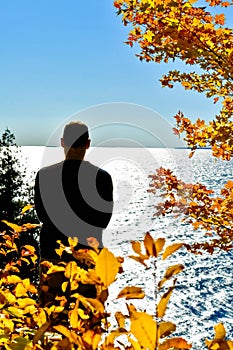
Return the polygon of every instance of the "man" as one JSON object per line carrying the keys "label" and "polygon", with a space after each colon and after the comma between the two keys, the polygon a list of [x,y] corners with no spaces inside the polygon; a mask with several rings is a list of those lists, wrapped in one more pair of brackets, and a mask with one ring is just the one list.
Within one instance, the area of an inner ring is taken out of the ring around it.
{"label": "man", "polygon": [[[61,140],[61,145],[64,149],[65,157],[65,161],[40,169],[36,176],[35,187],[35,207],[39,220],[43,223],[40,234],[40,250],[41,260],[58,261],[59,258],[55,251],[58,246],[56,242],[59,240],[65,245],[67,245],[69,236],[78,238],[79,243],[78,248],[88,248],[87,238],[92,237],[97,239],[101,248],[102,244],[102,233],[104,228],[106,228],[111,218],[113,206],[113,189],[111,176],[105,171],[84,160],[86,151],[90,146],[90,142],[88,128],[84,123],[78,122],[71,122],[65,126],[63,136]],[[72,255],[67,258],[72,259]]]}

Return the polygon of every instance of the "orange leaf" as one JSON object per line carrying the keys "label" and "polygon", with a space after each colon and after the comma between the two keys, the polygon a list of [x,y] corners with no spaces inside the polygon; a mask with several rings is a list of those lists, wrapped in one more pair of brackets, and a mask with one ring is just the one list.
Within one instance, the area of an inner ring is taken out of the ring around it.
{"label": "orange leaf", "polygon": [[22,231],[23,231],[23,230],[22,226],[19,226],[16,224],[11,223],[6,220],[2,220],[2,222],[3,222],[8,226],[14,231],[18,232],[18,233]]}
{"label": "orange leaf", "polygon": [[233,188],[233,181],[230,180],[229,179],[225,185],[226,188],[229,189]]}
{"label": "orange leaf", "polygon": [[176,264],[178,265],[174,265],[167,268],[169,269],[167,269],[163,279],[159,282],[158,287],[161,288],[164,283],[168,280],[174,275],[179,273],[180,272],[184,269],[184,266],[181,264]]}
{"label": "orange leaf", "polygon": [[169,339],[164,342],[163,343],[159,345],[158,350],[167,350],[173,348],[177,349],[181,349],[185,350],[187,349],[191,349],[192,345],[190,344],[188,344],[188,342],[182,338],[178,337],[170,339]]}
{"label": "orange leaf", "polygon": [[155,249],[154,241],[149,232],[147,232],[144,239],[144,244],[146,251],[146,253],[150,256],[156,256],[156,247]]}
{"label": "orange leaf", "polygon": [[160,252],[161,252],[165,243],[165,239],[163,238],[159,238],[154,242],[156,249],[157,256]]}
{"label": "orange leaf", "polygon": [[158,338],[160,339],[164,337],[169,335],[176,330],[176,325],[171,322],[162,322],[159,324],[158,331]]}
{"label": "orange leaf", "polygon": [[141,243],[138,241],[133,241],[131,242],[132,246],[132,249],[138,254],[142,253],[141,252]]}
{"label": "orange leaf", "polygon": [[130,286],[122,289],[120,293],[118,294],[117,298],[134,299],[140,299],[144,298],[145,294],[141,288],[139,287]]}
{"label": "orange leaf", "polygon": [[172,254],[183,246],[183,243],[175,243],[167,247],[166,248],[162,256],[162,259],[165,260],[168,256]]}
{"label": "orange leaf", "polygon": [[178,129],[174,127],[173,130],[173,132],[174,134],[179,136],[180,134],[179,130]]}
{"label": "orange leaf", "polygon": [[173,286],[169,288],[167,292],[162,295],[164,296],[162,296],[160,301],[157,306],[157,317],[163,317],[165,313],[167,305],[171,295],[174,288],[174,286]]}

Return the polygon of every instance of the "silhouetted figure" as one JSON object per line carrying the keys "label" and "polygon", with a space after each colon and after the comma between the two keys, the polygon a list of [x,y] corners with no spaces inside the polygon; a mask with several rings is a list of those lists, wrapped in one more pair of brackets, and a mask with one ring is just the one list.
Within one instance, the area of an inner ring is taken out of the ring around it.
{"label": "silhouetted figure", "polygon": [[[78,237],[79,244],[77,248],[88,248],[87,238],[95,237],[102,248],[102,230],[107,227],[111,217],[113,206],[113,189],[111,176],[105,171],[84,160],[85,152],[89,148],[90,144],[88,129],[86,125],[80,122],[71,122],[65,126],[63,137],[61,143],[65,153],[65,160],[61,162],[41,169],[37,174],[35,184],[35,208],[38,216],[43,225],[40,234],[40,250],[41,260],[48,260],[55,261],[60,260],[54,249],[58,248],[56,241],[60,239],[63,244],[67,245],[68,237]],[[62,260],[72,259],[72,256],[67,256]]]}

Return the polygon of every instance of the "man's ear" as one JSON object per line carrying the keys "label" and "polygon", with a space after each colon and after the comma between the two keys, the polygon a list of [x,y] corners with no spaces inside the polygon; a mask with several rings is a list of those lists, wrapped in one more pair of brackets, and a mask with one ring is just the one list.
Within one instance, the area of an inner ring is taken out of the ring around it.
{"label": "man's ear", "polygon": [[61,141],[61,145],[64,149],[65,146],[64,139],[62,137],[60,141]]}
{"label": "man's ear", "polygon": [[90,146],[91,140],[89,138],[86,143],[86,148],[87,150]]}

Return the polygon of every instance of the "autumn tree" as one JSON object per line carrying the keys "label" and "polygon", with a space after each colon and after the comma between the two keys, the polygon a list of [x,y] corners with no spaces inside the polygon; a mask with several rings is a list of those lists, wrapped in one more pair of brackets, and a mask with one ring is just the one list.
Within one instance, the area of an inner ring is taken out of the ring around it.
{"label": "autumn tree", "polygon": [[[178,136],[185,134],[184,139],[191,149],[190,158],[198,147],[211,146],[213,156],[229,161],[233,155],[233,124],[232,120],[233,106],[233,30],[225,25],[225,15],[217,12],[219,8],[226,8],[232,5],[232,1],[216,0],[206,0],[205,2],[196,0],[118,0],[113,3],[122,19],[123,24],[130,27],[126,45],[139,47],[139,51],[136,55],[140,60],[158,63],[172,63],[179,60],[185,63],[186,71],[171,70],[166,74],[162,76],[160,81],[163,87],[173,88],[175,83],[181,84],[185,89],[203,93],[216,104],[221,103],[220,112],[209,122],[199,119],[194,122],[180,111],[175,115],[176,125],[174,131]],[[220,196],[215,196],[214,193],[201,184],[185,184],[168,170],[160,169],[152,178],[150,191],[154,192],[161,191],[164,197],[163,208],[158,214],[164,215],[168,213],[181,212],[185,216],[185,220],[193,225],[194,229],[203,228],[210,235],[214,233],[218,235],[211,242],[197,246],[195,248],[208,249],[211,253],[216,246],[227,250],[232,247],[232,211],[233,185],[230,180],[221,191]]]}
{"label": "autumn tree", "polygon": [[225,14],[211,14],[211,9],[218,6],[227,7],[231,5],[228,1],[220,0],[206,0],[206,5],[196,6],[201,2],[196,0],[168,0],[164,1],[156,0],[120,0],[113,3],[122,17],[123,24],[133,27],[130,31],[126,43],[131,46],[139,43],[140,51],[136,56],[141,60],[152,61],[158,63],[162,62],[169,63],[179,60],[183,61],[187,66],[194,67],[194,71],[184,72],[172,70],[162,77],[161,82],[162,86],[173,87],[174,83],[180,83],[185,89],[205,93],[208,98],[213,98],[214,104],[221,101],[222,109],[209,124],[199,120],[193,123],[181,113],[177,116],[177,132],[185,132],[188,145],[194,150],[198,146],[212,145],[213,154],[229,160],[233,153],[233,125],[231,120],[233,105],[233,34],[232,29],[225,27]]}

